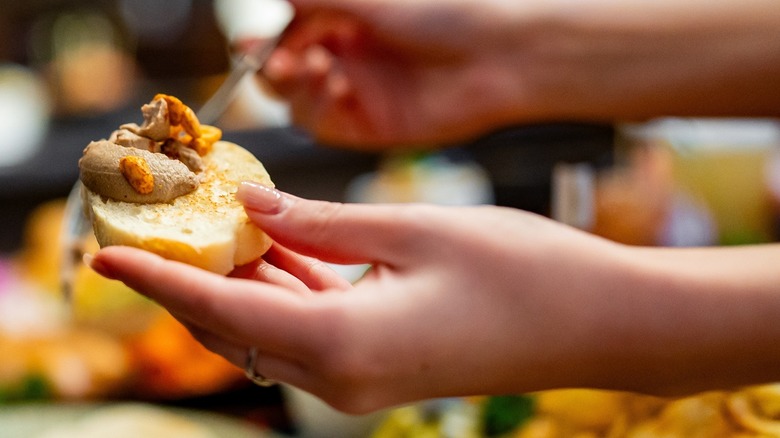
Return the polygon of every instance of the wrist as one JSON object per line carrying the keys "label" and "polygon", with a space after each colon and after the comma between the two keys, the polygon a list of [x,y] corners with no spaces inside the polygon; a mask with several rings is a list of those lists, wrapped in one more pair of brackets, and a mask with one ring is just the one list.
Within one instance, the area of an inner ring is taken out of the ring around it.
{"label": "wrist", "polygon": [[639,7],[635,4],[611,0],[580,2],[562,0],[548,2],[516,22],[524,44],[516,49],[514,68],[526,98],[515,99],[514,118],[564,119],[594,121],[639,120],[660,116],[780,115],[780,86],[775,79],[780,71],[780,11],[772,0],[731,1],[714,5],[704,0],[685,2],[661,1]]}
{"label": "wrist", "polygon": [[616,285],[625,284],[625,288],[613,287],[613,295],[598,313],[604,316],[594,331],[594,336],[601,339],[590,361],[594,386],[661,394],[685,394],[702,390],[769,382],[779,379],[776,371],[780,365],[780,353],[776,347],[780,334],[776,322],[780,317],[780,304],[776,294],[776,285],[780,283],[780,274],[767,260],[776,259],[778,248],[696,249],[626,248],[621,264],[616,265]]}

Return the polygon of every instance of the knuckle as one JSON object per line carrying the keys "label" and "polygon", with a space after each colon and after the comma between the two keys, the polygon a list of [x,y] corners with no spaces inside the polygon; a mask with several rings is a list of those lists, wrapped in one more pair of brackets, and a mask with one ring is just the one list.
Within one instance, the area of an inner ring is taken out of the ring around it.
{"label": "knuckle", "polygon": [[336,202],[318,202],[314,202],[314,209],[307,214],[307,221],[306,226],[310,231],[312,237],[322,236],[323,237],[328,235],[332,226],[339,218],[343,216],[344,204]]}

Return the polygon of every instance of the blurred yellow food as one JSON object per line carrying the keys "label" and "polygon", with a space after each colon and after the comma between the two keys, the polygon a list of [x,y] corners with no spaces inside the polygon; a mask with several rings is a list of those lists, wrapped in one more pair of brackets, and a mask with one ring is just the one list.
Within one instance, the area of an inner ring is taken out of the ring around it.
{"label": "blurred yellow food", "polygon": [[[84,265],[78,267],[75,283],[73,315],[75,322],[122,336],[143,331],[154,319],[161,312],[160,308],[119,282],[105,279]],[[24,234],[23,247],[18,257],[21,272],[25,280],[55,295],[60,295],[60,265],[62,261],[62,250],[60,246],[64,208],[65,204],[63,200],[56,200],[43,204],[34,210],[30,216]],[[91,236],[84,242],[85,252],[94,252],[99,249],[95,238]]]}
{"label": "blurred yellow food", "polygon": [[615,418],[624,413],[628,396],[624,393],[581,389],[564,389],[538,393],[536,409],[540,416],[550,416],[564,420],[576,429],[591,429],[597,431],[606,431],[612,424]]}
{"label": "blurred yellow food", "polygon": [[60,239],[62,222],[64,214],[64,200],[55,200],[38,206],[29,216],[23,235],[23,245],[17,257],[18,261],[25,276],[41,286],[44,290],[56,291],[59,286],[59,275],[60,255],[58,246]]}
{"label": "blurred yellow food", "polygon": [[[49,324],[35,336],[29,336],[19,339],[4,335],[0,324],[0,402],[4,393],[14,396],[43,396],[75,398],[130,395],[137,398],[170,399],[200,395],[224,390],[239,381],[244,382],[243,375],[237,368],[207,350],[193,339],[190,334],[161,307],[133,291],[120,282],[107,280],[82,264],[76,274],[73,305],[68,318],[56,324]],[[58,303],[63,309],[58,315],[65,313],[65,303],[61,300],[59,275],[62,253],[60,246],[64,208],[63,199],[41,204],[30,216],[23,238],[24,245],[14,260],[20,280],[29,285],[30,292],[46,295],[50,299],[41,301]],[[85,250],[92,253],[98,250],[98,244],[92,236],[85,244]],[[39,316],[41,323],[52,317],[42,310]]]}
{"label": "blurred yellow food", "polygon": [[[532,394],[535,405],[531,417],[522,419],[514,430],[500,435],[490,435],[485,432],[484,408],[489,397],[474,400],[482,405],[482,409],[464,410],[458,408],[458,403],[439,404],[445,411],[435,411],[430,407],[438,405],[427,402],[392,410],[371,438],[399,437],[414,438],[436,437],[463,438],[485,437],[514,438],[691,438],[780,437],[780,384],[770,384],[745,388],[733,391],[713,391],[676,399],[667,399],[632,393],[585,389],[567,389],[544,391]],[[473,428],[454,430],[448,427],[446,419],[452,415],[446,411],[454,409],[470,413],[471,418],[460,419],[460,424],[478,425],[476,433]]]}
{"label": "blurred yellow food", "polygon": [[[0,391],[4,391],[12,398],[28,396],[40,397],[45,396],[72,399],[91,399],[118,394],[124,385],[124,380],[129,370],[129,357],[123,346],[111,337],[94,331],[72,329],[44,337],[22,338],[13,338],[0,335]],[[30,385],[33,381],[39,388],[24,388],[19,385]]]}
{"label": "blurred yellow food", "polygon": [[673,154],[675,180],[690,194],[704,201],[716,220],[719,231],[719,244],[739,244],[768,242],[773,240],[771,197],[764,168],[769,161],[774,149],[761,147],[702,147],[692,150]]}

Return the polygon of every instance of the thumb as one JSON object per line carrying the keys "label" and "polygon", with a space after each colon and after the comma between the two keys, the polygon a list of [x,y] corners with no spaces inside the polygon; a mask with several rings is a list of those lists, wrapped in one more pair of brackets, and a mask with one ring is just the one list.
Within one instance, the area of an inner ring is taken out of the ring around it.
{"label": "thumb", "polygon": [[243,204],[250,219],[278,243],[296,252],[328,262],[345,264],[380,263],[397,266],[414,253],[418,240],[414,237],[416,228],[412,222],[404,219],[409,214],[398,214],[405,209],[398,206],[380,205],[345,204],[332,202],[305,200],[254,182],[242,182],[235,197]]}

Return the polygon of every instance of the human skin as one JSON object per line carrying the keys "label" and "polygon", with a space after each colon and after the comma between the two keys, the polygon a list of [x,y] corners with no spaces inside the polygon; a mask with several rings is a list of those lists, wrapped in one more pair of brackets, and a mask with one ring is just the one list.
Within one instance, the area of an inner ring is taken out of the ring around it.
{"label": "human skin", "polygon": [[[779,244],[723,248],[648,248],[620,245],[526,212],[491,206],[467,208],[424,205],[355,205],[308,201],[246,182],[237,193],[251,218],[277,242],[263,260],[237,270],[228,279],[134,249],[117,247],[100,250],[89,263],[98,273],[120,280],[166,307],[206,346],[242,368],[251,345],[260,349],[256,370],[267,377],[302,388],[345,412],[360,413],[430,397],[514,393],[573,386],[675,394],[780,380],[780,324]],[[298,16],[262,73],[291,104],[294,122],[325,143],[363,148],[385,148],[460,142],[508,124],[560,119],[619,121],[663,115],[778,115],[780,98],[780,11],[775,0],[674,1],[630,2],[614,0],[533,2],[442,0],[293,0]],[[352,286],[320,262],[372,264],[370,274]]]}
{"label": "human skin", "polygon": [[467,140],[507,125],[560,120],[595,122],[638,121],[659,116],[778,116],[780,108],[780,11],[775,0],[676,1],[628,2],[621,0],[519,2],[450,0],[427,2],[411,0],[291,0],[298,14],[262,74],[290,105],[294,124],[307,130],[321,143],[360,148],[388,148],[401,146],[434,146]]}
{"label": "human skin", "polygon": [[[360,413],[431,397],[516,393],[563,387],[594,387],[666,395],[780,380],[780,325],[780,271],[772,261],[780,259],[780,245],[710,249],[641,248],[614,243],[530,213],[499,207],[471,207],[352,205],[300,199],[251,183],[244,183],[238,192],[249,216],[277,242],[263,261],[238,269],[229,279],[132,248],[110,247],[101,250],[88,262],[98,273],[123,282],[167,308],[205,346],[243,368],[249,345],[260,349],[256,370],[267,377],[302,388],[344,412]],[[338,276],[319,260],[336,263],[369,263],[374,268],[353,286]]]}

